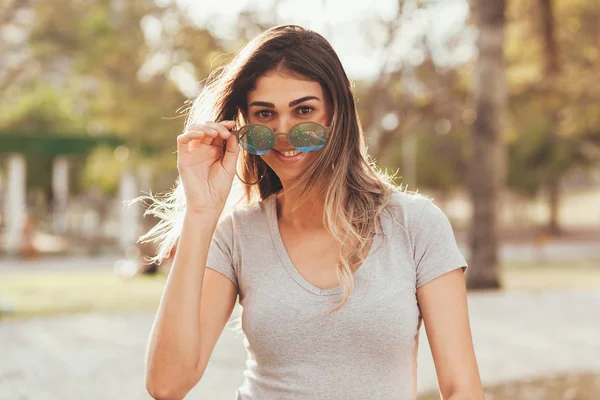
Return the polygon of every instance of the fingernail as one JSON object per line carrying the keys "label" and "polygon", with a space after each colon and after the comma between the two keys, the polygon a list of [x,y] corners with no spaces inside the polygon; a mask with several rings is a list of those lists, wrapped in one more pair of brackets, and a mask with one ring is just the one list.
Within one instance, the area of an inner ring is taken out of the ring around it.
{"label": "fingernail", "polygon": [[210,128],[212,129],[209,129],[209,132],[212,134],[218,134],[218,131],[214,129]]}

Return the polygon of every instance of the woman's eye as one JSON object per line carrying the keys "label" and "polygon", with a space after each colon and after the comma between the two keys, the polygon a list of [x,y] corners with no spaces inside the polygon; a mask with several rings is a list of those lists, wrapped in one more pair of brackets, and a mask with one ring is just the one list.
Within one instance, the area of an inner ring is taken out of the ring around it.
{"label": "woman's eye", "polygon": [[260,110],[262,111],[258,111],[255,115],[258,117],[263,119],[268,118],[272,115],[272,112],[268,110]]}
{"label": "woman's eye", "polygon": [[313,107],[307,106],[302,106],[297,109],[297,112],[301,115],[306,115],[310,113],[313,109]]}

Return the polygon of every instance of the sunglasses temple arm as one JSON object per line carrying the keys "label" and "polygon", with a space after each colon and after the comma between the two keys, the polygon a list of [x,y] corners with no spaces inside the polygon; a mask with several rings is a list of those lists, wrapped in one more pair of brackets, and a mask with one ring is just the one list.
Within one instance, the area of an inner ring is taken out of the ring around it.
{"label": "sunglasses temple arm", "polygon": [[239,134],[241,130],[242,129],[237,129],[239,130],[232,130],[229,132],[239,140]]}
{"label": "sunglasses temple arm", "polygon": [[[239,142],[239,133],[241,130],[237,129],[239,130],[231,130],[230,133],[237,139],[235,140]],[[223,152],[227,151],[226,150],[226,141],[224,141],[223,144]]]}

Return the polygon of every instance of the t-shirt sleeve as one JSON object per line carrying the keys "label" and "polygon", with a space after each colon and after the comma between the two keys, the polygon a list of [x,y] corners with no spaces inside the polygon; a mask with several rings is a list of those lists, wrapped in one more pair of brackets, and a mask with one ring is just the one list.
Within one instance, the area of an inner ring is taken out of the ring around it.
{"label": "t-shirt sleeve", "polygon": [[463,268],[463,273],[467,268],[467,263],[457,244],[453,230],[449,220],[443,211],[429,200],[424,198],[425,204],[417,214],[413,216],[413,242],[414,258],[416,266],[416,287],[418,288],[444,274],[459,268]]}
{"label": "t-shirt sleeve", "polygon": [[238,284],[237,275],[234,267],[233,254],[233,244],[234,238],[233,223],[231,214],[219,222],[212,237],[208,253],[206,267],[214,270],[225,276],[233,282],[237,288]]}

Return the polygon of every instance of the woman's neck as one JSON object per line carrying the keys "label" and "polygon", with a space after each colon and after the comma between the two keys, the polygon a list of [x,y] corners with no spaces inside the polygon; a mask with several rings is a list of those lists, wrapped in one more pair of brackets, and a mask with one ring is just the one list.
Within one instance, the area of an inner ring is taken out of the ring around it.
{"label": "woman's neck", "polygon": [[307,199],[300,205],[296,209],[292,209],[299,198],[300,193],[296,191],[292,192],[283,190],[276,194],[277,213],[280,224],[284,224],[289,227],[301,229],[317,229],[324,228],[323,217],[324,205],[322,199],[315,195],[309,195]]}

